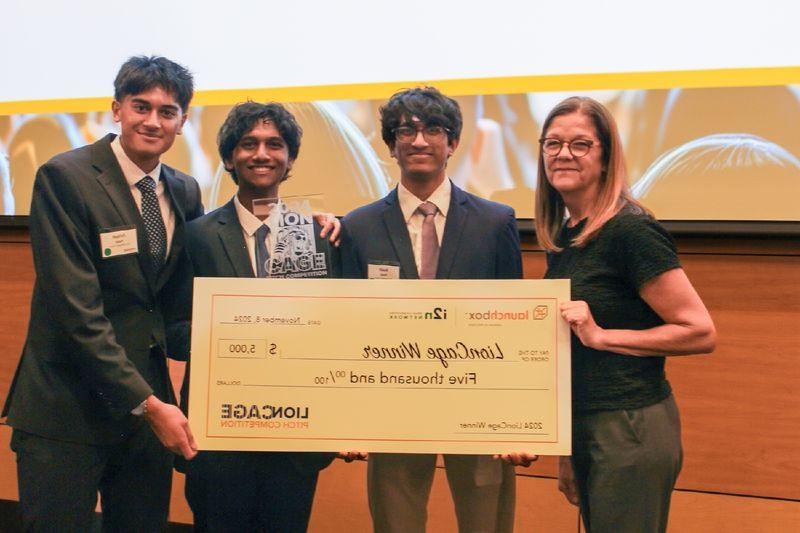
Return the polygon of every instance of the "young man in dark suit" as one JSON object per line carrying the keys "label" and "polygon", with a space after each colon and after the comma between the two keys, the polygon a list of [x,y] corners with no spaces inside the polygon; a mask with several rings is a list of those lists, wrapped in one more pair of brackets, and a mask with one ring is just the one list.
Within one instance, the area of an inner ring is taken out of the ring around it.
{"label": "young man in dark suit", "polygon": [[[279,197],[279,185],[287,179],[299,152],[302,130],[291,113],[280,104],[247,102],[233,107],[218,134],[219,153],[226,169],[238,186],[237,193],[226,205],[188,224],[188,244],[195,277],[329,277],[338,270],[338,265],[332,265],[324,237],[331,232],[331,241],[338,237],[338,220],[320,215],[314,217],[327,224],[287,224],[286,220],[299,221],[303,216],[286,216],[288,207]],[[203,451],[187,467],[186,496],[194,514],[195,530],[205,532],[277,531],[284,533],[306,532],[319,471],[332,461],[334,454],[310,453],[246,452]],[[188,379],[185,379],[181,394],[184,407],[188,396]]]}
{"label": "young man in dark suit", "polygon": [[183,413],[175,406],[165,358],[170,353],[165,325],[169,319],[171,295],[189,261],[184,248],[185,221],[203,214],[200,193],[196,180],[159,162],[160,156],[170,148],[185,122],[193,90],[192,75],[183,67],[163,57],[133,57],[123,64],[114,83],[113,117],[120,125],[120,136],[111,134],[93,144],[58,155],[37,170],[30,215],[30,231],[36,275],[27,340],[3,413],[14,430],[11,445],[17,456],[20,505],[26,531],[86,532],[92,529],[98,489],[101,495],[104,531],[160,531],[166,526],[174,452],[190,458],[196,455],[194,441]]}
{"label": "young man in dark suit", "polygon": [[[459,144],[462,120],[459,104],[434,88],[424,87],[398,92],[380,109],[383,138],[401,170],[400,184],[383,199],[354,210],[343,219],[342,256],[343,278],[393,277],[407,279],[515,279],[523,276],[516,216],[510,207],[481,199],[458,188],[446,176],[447,161]],[[376,454],[369,455],[368,474],[369,504],[376,532],[425,532],[426,510],[435,467],[436,454]],[[464,455],[445,455],[444,460],[460,531],[511,531],[513,527],[515,482],[513,466],[490,456]],[[364,454],[352,453],[350,459]]]}

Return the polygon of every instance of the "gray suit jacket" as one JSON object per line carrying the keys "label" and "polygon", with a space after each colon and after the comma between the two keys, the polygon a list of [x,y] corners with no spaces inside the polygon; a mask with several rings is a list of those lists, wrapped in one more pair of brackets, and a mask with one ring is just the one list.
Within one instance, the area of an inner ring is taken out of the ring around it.
{"label": "gray suit jacket", "polygon": [[[58,155],[37,170],[30,216],[30,230],[36,276],[27,339],[3,412],[12,427],[52,439],[94,444],[108,444],[121,441],[144,420],[129,413],[152,392],[165,401],[174,401],[164,356],[168,352],[165,324],[173,311],[172,294],[187,271],[188,257],[184,248],[185,221],[203,214],[199,188],[194,179],[162,164],[162,176],[177,219],[170,252],[165,267],[157,274],[150,263],[145,225],[110,145],[115,135],[109,135],[93,144]],[[103,258],[99,235],[109,229],[135,226],[139,253]]]}

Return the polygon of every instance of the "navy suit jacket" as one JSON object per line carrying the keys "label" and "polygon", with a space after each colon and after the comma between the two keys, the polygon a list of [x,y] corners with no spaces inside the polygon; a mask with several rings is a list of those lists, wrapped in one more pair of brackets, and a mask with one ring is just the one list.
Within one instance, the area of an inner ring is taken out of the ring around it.
{"label": "navy suit jacket", "polygon": [[[231,200],[220,208],[190,223],[187,230],[187,245],[191,258],[194,276],[203,277],[236,277],[251,278],[255,277],[234,202]],[[300,471],[318,470],[327,466],[334,459],[334,454],[318,453],[292,453],[287,455]],[[181,404],[186,412],[188,404],[189,372],[188,366],[181,392]],[[325,241],[317,236],[317,250],[322,250],[321,246],[326,245]],[[317,233],[319,229],[315,226]]]}
{"label": "navy suit jacket", "polygon": [[[514,210],[508,206],[479,198],[462,190],[453,184],[437,268],[436,279],[517,279],[522,277],[522,266],[519,237]],[[366,278],[370,263],[397,264],[400,268],[400,279],[419,279],[410,238],[395,188],[386,197],[350,212],[342,221],[342,242],[341,247],[342,273],[345,278]],[[501,480],[502,470],[492,456],[479,456],[474,464],[471,474],[479,485],[489,479]],[[408,484],[402,480],[395,480],[399,493],[409,489]]]}
{"label": "navy suit jacket", "polygon": [[[479,198],[462,190],[453,184],[442,240],[436,279],[517,279],[523,277],[519,237],[514,210],[508,206]],[[408,230],[399,204],[396,187],[386,197],[350,212],[343,220],[341,253],[343,278],[367,278],[368,264],[373,263],[396,264],[400,266],[400,279],[419,279]]]}
{"label": "navy suit jacket", "polygon": [[[175,214],[176,224],[166,265],[156,273],[151,264],[145,225],[110,144],[115,135],[109,135],[93,144],[57,155],[37,170],[30,215],[30,230],[36,280],[34,285],[28,334],[3,413],[14,428],[48,438],[90,444],[109,444],[120,441],[145,421],[129,413],[151,393],[166,401],[175,401],[164,356],[170,352],[165,325],[177,311],[172,304],[189,260],[184,247],[185,221],[203,214],[199,186],[193,178],[162,164],[162,177]],[[135,227],[138,240],[138,253],[105,258],[100,245],[99,233],[130,226]]]}

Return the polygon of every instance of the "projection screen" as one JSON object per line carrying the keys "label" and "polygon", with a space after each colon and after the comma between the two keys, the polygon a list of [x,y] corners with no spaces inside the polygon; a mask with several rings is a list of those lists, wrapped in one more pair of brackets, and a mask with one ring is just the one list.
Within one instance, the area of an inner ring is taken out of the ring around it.
{"label": "projection screen", "polygon": [[327,208],[339,215],[388,193],[400,176],[380,136],[378,106],[397,89],[432,84],[459,101],[466,121],[460,144],[447,169],[454,182],[474,193],[513,206],[520,219],[531,219],[537,174],[538,140],[542,121],[554,104],[570,94],[589,94],[609,107],[620,125],[633,193],[665,221],[800,223],[800,50],[795,39],[800,2],[785,0],[734,3],[715,0],[654,3],[628,1],[521,2],[506,0],[475,4],[450,0],[390,2],[351,0],[283,3],[156,1],[129,3],[88,0],[75,3],[12,0],[4,3],[0,49],[0,221],[17,223],[28,215],[35,170],[56,153],[89,143],[118,128],[110,117],[113,78],[120,64],[131,55],[162,54],[188,67],[195,75],[196,91],[187,126],[163,161],[197,177],[207,211],[226,203],[236,188],[221,166],[216,148],[216,133],[232,104],[246,100],[287,102],[305,130],[300,156],[281,194],[323,194]]}

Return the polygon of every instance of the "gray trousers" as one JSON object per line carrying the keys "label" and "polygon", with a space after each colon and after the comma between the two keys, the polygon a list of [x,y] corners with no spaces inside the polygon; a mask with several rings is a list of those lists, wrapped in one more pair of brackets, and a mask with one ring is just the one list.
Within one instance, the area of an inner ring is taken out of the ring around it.
{"label": "gray trousers", "polygon": [[573,422],[573,454],[572,459],[584,522],[588,533],[645,533],[666,531],[671,495],[682,465],[680,418],[674,399],[672,395],[660,403],[634,410],[603,411],[586,414],[575,414]]}
{"label": "gray trousers", "polygon": [[[435,470],[436,454],[412,454],[370,453],[368,467],[368,496],[374,531],[378,533],[424,533],[426,529],[427,507]],[[515,474],[513,466],[485,455],[444,455],[445,468],[455,508],[460,533],[507,533],[513,531],[515,498]]]}

